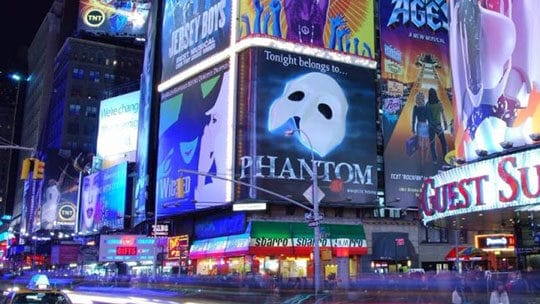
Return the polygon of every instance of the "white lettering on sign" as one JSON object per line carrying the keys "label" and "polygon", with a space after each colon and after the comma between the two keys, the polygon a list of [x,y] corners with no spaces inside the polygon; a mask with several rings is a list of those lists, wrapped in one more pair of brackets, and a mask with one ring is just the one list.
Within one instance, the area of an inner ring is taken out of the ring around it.
{"label": "white lettering on sign", "polygon": [[502,238],[487,238],[486,241],[486,245],[489,246],[504,246],[508,245],[508,240],[504,237],[500,237]]}

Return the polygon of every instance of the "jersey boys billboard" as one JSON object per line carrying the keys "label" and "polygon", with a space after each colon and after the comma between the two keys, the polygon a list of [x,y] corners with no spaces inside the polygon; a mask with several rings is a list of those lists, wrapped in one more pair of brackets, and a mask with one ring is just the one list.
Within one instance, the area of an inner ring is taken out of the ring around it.
{"label": "jersey boys billboard", "polygon": [[179,0],[167,0],[164,7],[162,30],[162,81],[166,81],[183,69],[191,66],[209,56],[223,50],[229,46],[231,33],[231,0],[211,0],[207,1]]}
{"label": "jersey boys billboard", "polygon": [[[229,80],[228,63],[222,63],[177,86],[162,94],[159,128],[159,138],[156,198],[158,215],[172,215],[221,204],[232,201],[232,186],[230,182],[212,178],[202,175],[207,174],[231,177],[232,167],[232,137],[234,128],[231,105],[228,101],[228,92]],[[203,174],[189,173],[181,170],[190,170],[200,172]],[[182,187],[183,191],[178,190],[178,186]]]}
{"label": "jersey boys billboard", "polygon": [[540,29],[540,21],[536,16],[540,8],[540,1],[499,1],[474,1],[452,0],[449,9],[451,15],[450,32],[450,50],[454,88],[456,145],[457,157],[469,161],[511,148],[514,149],[532,144],[540,139],[540,94],[539,90],[540,72],[540,59],[537,55],[539,46],[538,33]]}
{"label": "jersey boys billboard", "polygon": [[241,38],[253,35],[265,35],[286,40],[294,43],[329,49],[374,59],[374,33],[373,0],[286,0],[282,1],[270,0],[240,0],[240,8],[238,26]]}
{"label": "jersey boys billboard", "polygon": [[[239,61],[251,64],[240,67],[239,75],[247,78],[239,80],[239,104],[237,113],[236,178],[300,201],[310,200],[312,176],[311,151],[316,161],[319,198],[325,203],[353,204],[372,203],[376,197],[377,177],[376,169],[375,92],[375,71],[313,57],[265,48],[254,48],[243,53]],[[247,188],[242,187],[236,198],[280,199],[262,192],[247,192]],[[293,130],[293,134],[288,138],[284,134]]]}
{"label": "jersey boys billboard", "polygon": [[448,16],[446,2],[441,0],[413,1],[380,0],[380,22],[382,119],[384,143],[385,177],[385,194],[387,202],[399,201],[403,207],[416,206],[423,179],[437,173],[444,165],[449,163],[453,152],[451,81],[448,50]]}

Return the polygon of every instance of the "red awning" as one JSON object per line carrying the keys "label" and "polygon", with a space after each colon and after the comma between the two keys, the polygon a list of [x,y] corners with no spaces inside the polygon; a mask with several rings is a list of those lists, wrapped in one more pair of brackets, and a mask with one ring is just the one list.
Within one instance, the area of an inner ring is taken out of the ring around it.
{"label": "red awning", "polygon": [[[485,252],[475,247],[469,246],[460,246],[458,247],[458,251],[459,259],[462,261],[467,261],[484,260],[486,259],[488,254]],[[454,246],[447,254],[445,258],[445,260],[450,261],[455,261],[456,259],[456,249]]]}

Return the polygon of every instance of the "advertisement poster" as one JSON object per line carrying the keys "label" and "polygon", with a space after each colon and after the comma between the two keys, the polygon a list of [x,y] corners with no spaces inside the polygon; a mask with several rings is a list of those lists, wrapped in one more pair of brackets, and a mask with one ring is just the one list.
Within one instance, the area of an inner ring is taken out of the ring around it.
{"label": "advertisement poster", "polygon": [[135,151],[137,147],[138,123],[140,96],[140,91],[135,91],[130,93],[103,100],[100,104],[99,115],[99,122],[97,144],[97,156],[107,161],[111,162],[120,158],[126,161],[135,162]]}
{"label": "advertisement poster", "polygon": [[[250,79],[240,79],[240,98],[237,115],[237,151],[235,175],[240,181],[255,185],[301,202],[312,201],[313,180],[312,157],[316,161],[318,197],[322,204],[347,206],[373,204],[376,197],[377,181],[376,148],[376,125],[375,70],[329,61],[308,56],[265,48],[257,48],[243,53],[239,62],[256,62],[256,67],[241,67],[256,72],[252,74],[239,72]],[[272,200],[284,200],[271,194],[242,186],[239,199],[253,198]]]}
{"label": "advertisement poster", "polygon": [[167,80],[184,69],[195,64],[200,61],[227,48],[230,44],[231,28],[231,0],[211,0],[207,1],[195,0],[166,0],[163,16],[162,31],[162,76],[161,81],[163,82]]}
{"label": "advertisement poster", "polygon": [[224,180],[211,177],[210,175],[232,178],[232,154],[233,120],[232,104],[228,102],[229,88],[229,68],[227,62],[218,65],[181,84],[162,94],[159,127],[156,194],[157,212],[158,216],[173,215],[223,204],[232,201],[232,183]]}
{"label": "advertisement poster", "polygon": [[124,228],[124,218],[126,202],[127,186],[127,163],[125,162],[108,169],[83,177],[81,204],[80,232],[85,233],[94,233],[98,232],[102,229],[108,229],[112,230]]}
{"label": "advertisement poster", "polygon": [[417,206],[422,182],[425,178],[434,175],[440,170],[453,163],[454,147],[451,73],[450,72],[448,30],[448,15],[446,2],[437,0],[419,1],[403,1],[381,0],[379,3],[380,23],[382,123],[384,144],[385,180],[385,199],[387,205],[402,207]]}
{"label": "advertisement poster", "polygon": [[540,141],[540,59],[537,55],[539,46],[537,37],[540,30],[540,21],[536,16],[540,6],[540,2],[534,1],[473,1],[452,0],[449,5],[450,21],[450,53],[454,91],[456,157],[465,161],[471,161],[492,156],[496,153],[525,148]]}
{"label": "advertisement poster", "polygon": [[151,9],[148,20],[147,33],[147,40],[144,51],[143,70],[141,74],[140,89],[139,121],[137,139],[136,160],[135,197],[132,208],[132,226],[135,226],[145,220],[146,214],[147,192],[149,176],[148,164],[150,141],[150,129],[151,113],[153,93],[155,50],[153,46],[156,44],[157,20],[158,10],[162,4],[156,3]]}
{"label": "advertisement poster", "polygon": [[309,0],[240,0],[240,9],[238,21],[238,37],[243,38],[251,36],[266,36],[281,39],[300,44],[332,50],[354,55],[375,59],[374,44],[374,9],[372,0],[321,0],[317,1]]}
{"label": "advertisement poster", "polygon": [[151,6],[152,0],[80,0],[79,7],[79,16],[78,29],[92,34],[105,35],[124,37],[139,37],[144,38],[146,33],[146,24]]}
{"label": "advertisement poster", "polygon": [[70,152],[64,150],[48,149],[42,160],[45,162],[45,176],[43,180],[41,199],[39,206],[35,211],[34,222],[35,229],[52,230],[61,229],[65,231],[75,231],[75,226],[77,210],[77,196],[79,181],[79,173],[73,164],[76,157]]}

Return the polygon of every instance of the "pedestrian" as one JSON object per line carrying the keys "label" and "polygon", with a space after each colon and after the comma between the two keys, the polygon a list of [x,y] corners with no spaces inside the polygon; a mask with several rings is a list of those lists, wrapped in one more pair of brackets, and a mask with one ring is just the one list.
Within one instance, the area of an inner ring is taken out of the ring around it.
{"label": "pedestrian", "polygon": [[504,284],[502,281],[498,281],[496,285],[496,289],[491,292],[490,296],[490,300],[489,304],[509,304],[509,298]]}

